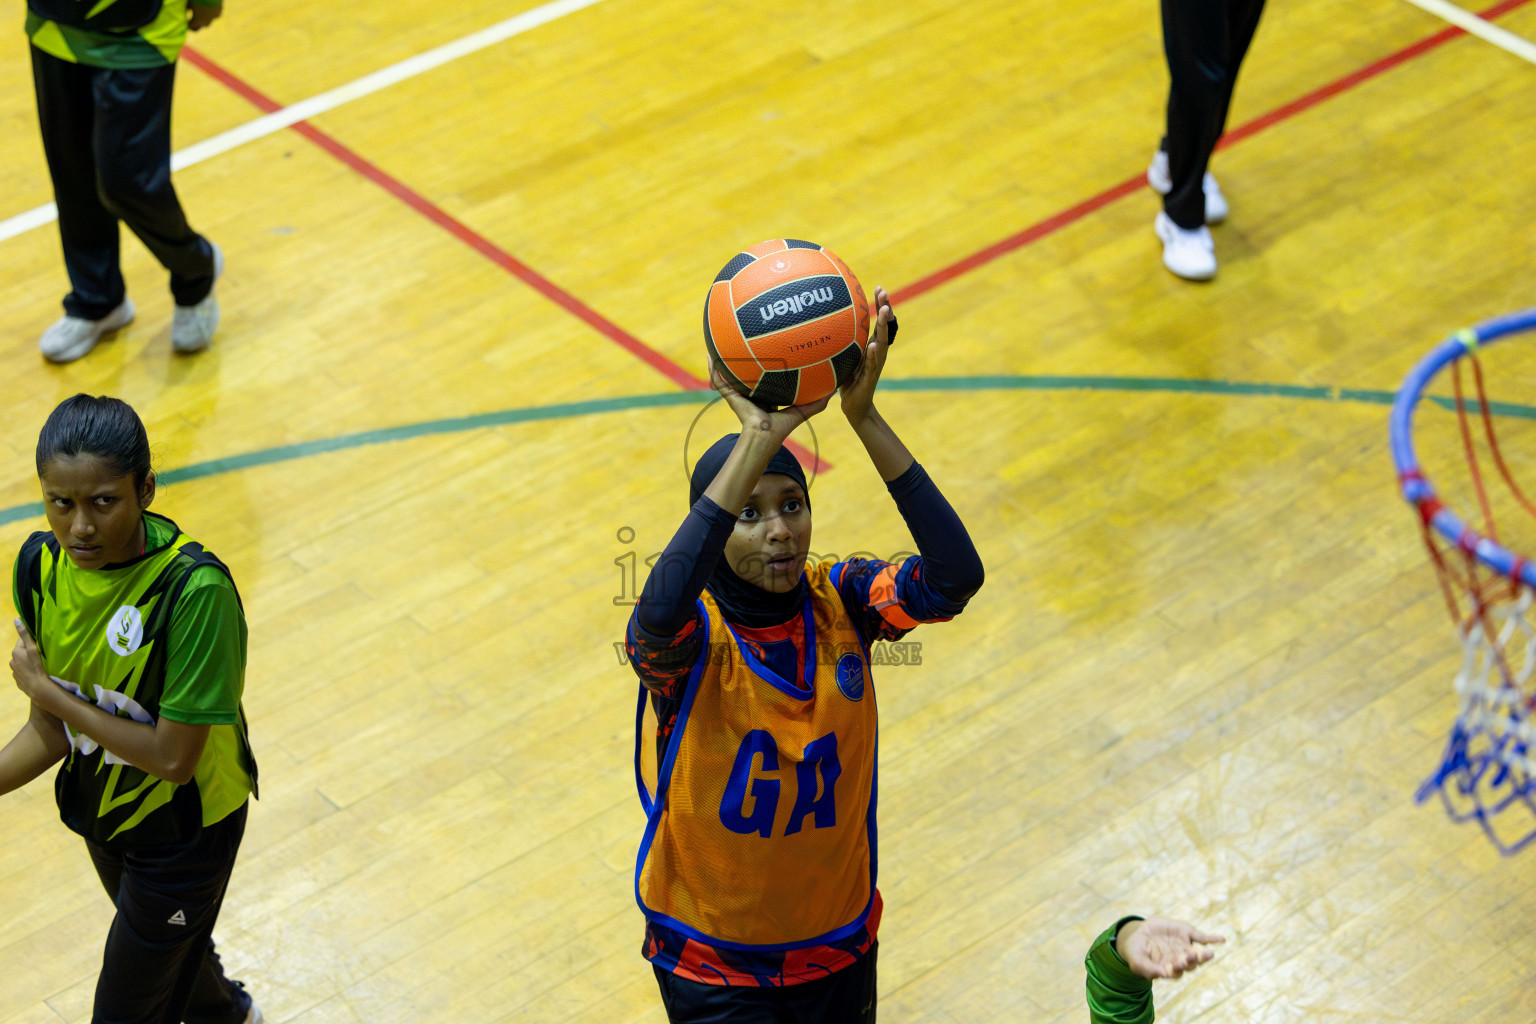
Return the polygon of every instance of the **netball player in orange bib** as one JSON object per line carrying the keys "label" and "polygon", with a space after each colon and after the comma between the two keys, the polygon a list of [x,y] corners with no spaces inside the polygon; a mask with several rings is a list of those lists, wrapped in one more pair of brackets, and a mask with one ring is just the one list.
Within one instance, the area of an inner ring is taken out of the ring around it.
{"label": "netball player in orange bib", "polygon": [[869,652],[876,640],[896,640],[921,622],[948,621],[983,583],[983,567],[961,521],[872,403],[896,324],[884,289],[876,289],[877,323],[858,376],[842,389],[841,407],[905,519],[921,554],[893,563],[870,559],[810,562],[811,508],[803,470],[782,443],[795,426],[824,409],[830,400],[770,413],[741,397],[715,373],[714,384],[742,422],[741,434],[723,437],[706,452],[692,473],[692,509],[650,575],[626,630],[630,659],[657,714],[658,771],[653,801],[640,774],[641,716],[637,716],[636,773],[648,819],[637,860],[636,896],[647,922],[642,953],[652,963],[670,1021],[856,1024],[875,1020],[875,952],[882,903],[876,885],[876,707]]}

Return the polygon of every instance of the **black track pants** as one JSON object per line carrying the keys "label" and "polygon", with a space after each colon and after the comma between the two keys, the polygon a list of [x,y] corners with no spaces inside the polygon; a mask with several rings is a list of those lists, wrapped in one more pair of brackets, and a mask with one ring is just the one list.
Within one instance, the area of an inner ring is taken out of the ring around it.
{"label": "black track pants", "polygon": [[1205,223],[1203,181],[1211,154],[1223,131],[1239,68],[1252,40],[1263,9],[1264,0],[1161,0],[1164,45],[1171,81],[1167,110],[1166,134],[1161,147],[1168,153],[1172,189],[1164,199],[1164,211],[1179,227],[1194,231]]}
{"label": "black track pants", "polygon": [[66,314],[99,320],[124,300],[125,288],[119,264],[119,220],[127,225],[171,274],[171,290],[177,305],[195,305],[208,295],[215,277],[211,244],[190,228],[171,182],[170,120],[175,65],[144,69],[108,69],[63,61],[31,46],[35,92],[43,143],[58,209],[58,220],[71,291],[63,301]]}

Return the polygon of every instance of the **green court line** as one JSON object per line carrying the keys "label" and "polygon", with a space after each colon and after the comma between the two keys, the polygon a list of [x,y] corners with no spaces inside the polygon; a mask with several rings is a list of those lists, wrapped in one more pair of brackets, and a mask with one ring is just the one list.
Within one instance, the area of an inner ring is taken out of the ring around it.
{"label": "green court line", "polygon": [[[699,390],[628,396],[507,410],[371,430],[220,458],[158,473],[159,483],[167,485],[321,454],[439,434],[448,434],[507,425],[649,408],[701,404],[714,399],[715,392]],[[1048,391],[1072,390],[1114,392],[1177,393],[1360,403],[1391,406],[1396,394],[1388,391],[1215,380],[1094,376],[993,376],[922,377],[881,380],[882,391],[930,392],[1005,390]],[[0,526],[43,515],[41,502],[0,509]],[[1496,415],[1536,420],[1536,407],[1494,401],[1488,408]],[[1451,399],[1427,395],[1427,400],[1448,409],[1455,408]]]}

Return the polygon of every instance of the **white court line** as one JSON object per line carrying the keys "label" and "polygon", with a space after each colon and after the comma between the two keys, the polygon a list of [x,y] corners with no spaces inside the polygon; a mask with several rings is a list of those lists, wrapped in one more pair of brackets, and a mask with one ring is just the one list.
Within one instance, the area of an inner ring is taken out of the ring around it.
{"label": "white court line", "polygon": [[[602,0],[554,0],[457,40],[405,60],[341,86],[256,119],[172,154],[172,167],[175,172],[204,161],[318,115],[528,31],[595,4]],[[0,222],[0,242],[54,221],[58,215],[56,205],[49,203]]]}
{"label": "white court line", "polygon": [[1536,45],[1531,42],[1445,0],[1408,0],[1406,1],[1461,28],[1469,34],[1476,36],[1532,64],[1536,64]]}

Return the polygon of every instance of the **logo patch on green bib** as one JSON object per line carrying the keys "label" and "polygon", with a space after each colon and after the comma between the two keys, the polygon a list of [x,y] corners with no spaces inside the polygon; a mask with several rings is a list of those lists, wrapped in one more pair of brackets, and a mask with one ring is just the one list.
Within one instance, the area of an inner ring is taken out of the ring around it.
{"label": "logo patch on green bib", "polygon": [[143,626],[140,611],[135,607],[126,605],[119,608],[109,620],[106,631],[107,646],[115,654],[122,657],[127,657],[139,649],[143,636]]}

